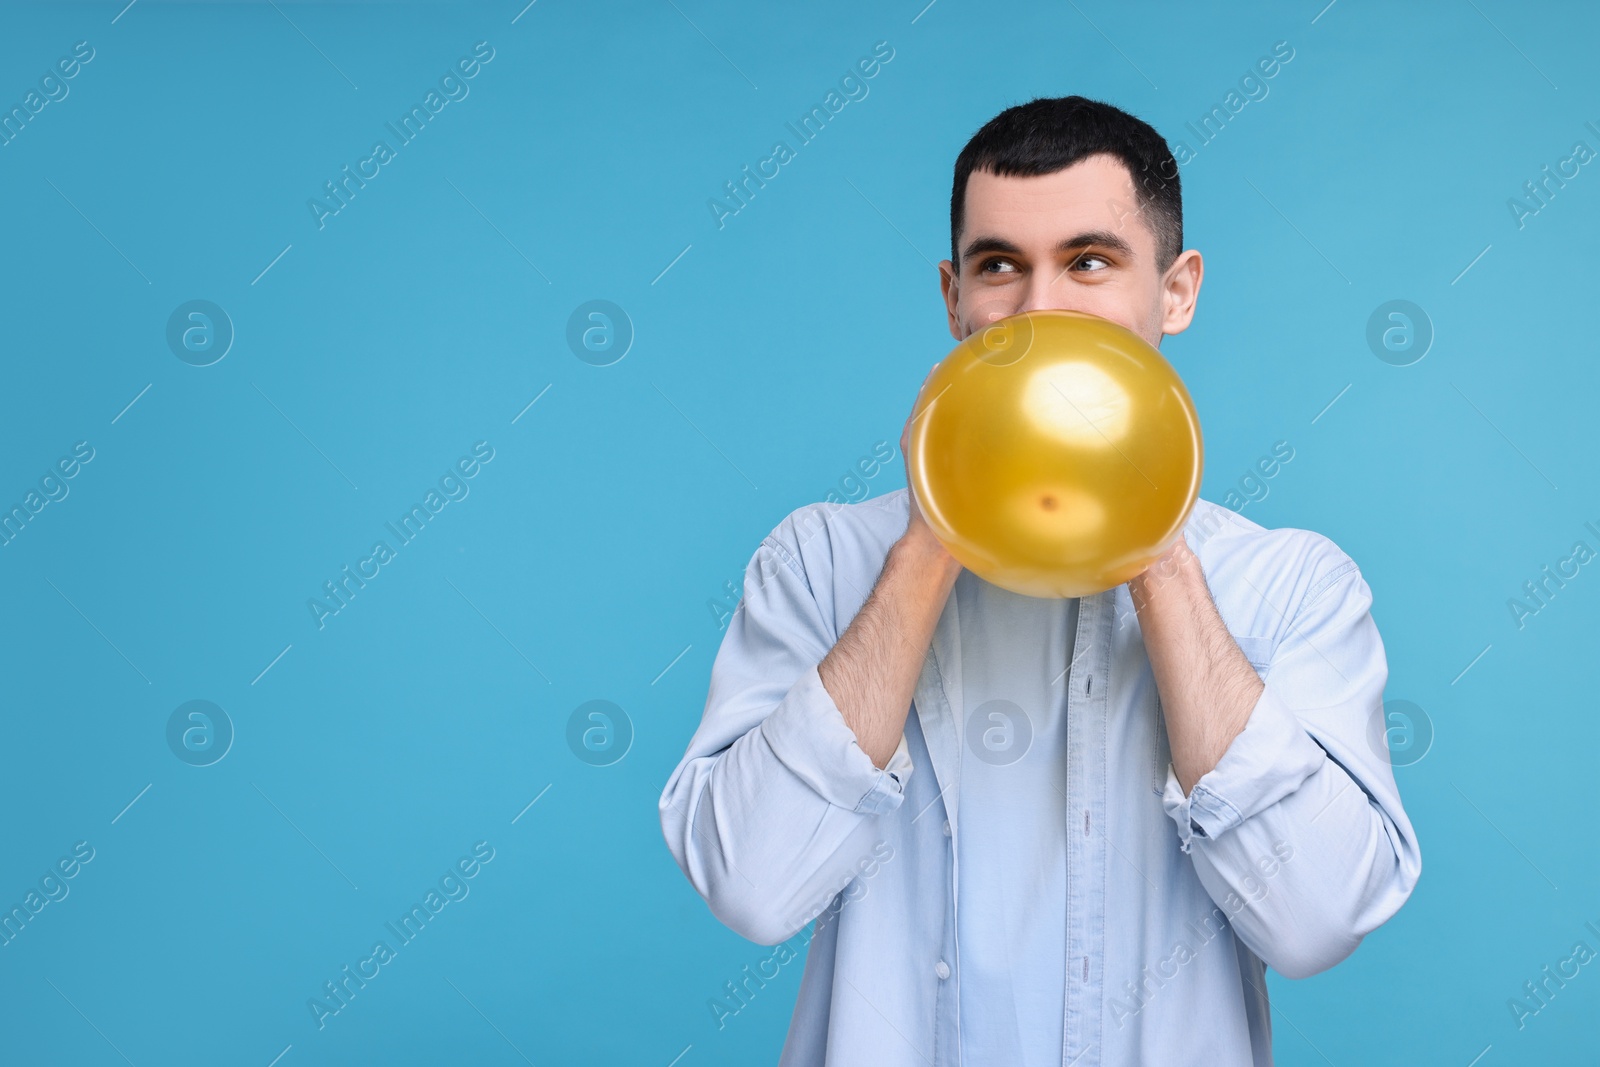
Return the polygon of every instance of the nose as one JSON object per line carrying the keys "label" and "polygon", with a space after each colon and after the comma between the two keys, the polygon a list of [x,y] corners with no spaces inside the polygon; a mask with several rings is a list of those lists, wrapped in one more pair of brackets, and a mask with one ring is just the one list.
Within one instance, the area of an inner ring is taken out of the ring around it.
{"label": "nose", "polygon": [[1075,286],[1070,285],[1065,277],[1065,270],[1059,271],[1037,271],[1029,280],[1023,302],[1015,309],[1016,313],[1044,310],[1088,310],[1076,300]]}
{"label": "nose", "polygon": [[986,295],[975,308],[970,320],[972,330],[979,330],[1003,318],[1030,311],[1055,310],[1094,311],[1093,307],[1083,297],[1065,276],[1065,271],[1039,272],[1033,274],[1024,286],[1008,286],[992,295]]}

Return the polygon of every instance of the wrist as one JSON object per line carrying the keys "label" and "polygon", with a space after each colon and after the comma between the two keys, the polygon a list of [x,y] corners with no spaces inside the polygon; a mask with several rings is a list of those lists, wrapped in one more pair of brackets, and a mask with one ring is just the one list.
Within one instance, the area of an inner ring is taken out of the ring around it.
{"label": "wrist", "polygon": [[919,573],[932,573],[951,584],[963,568],[924,523],[913,523],[891,549],[891,553],[910,564]]}
{"label": "wrist", "polygon": [[1192,595],[1195,589],[1206,589],[1203,569],[1198,558],[1180,535],[1179,540],[1152,565],[1129,582],[1129,590],[1136,608],[1141,609],[1151,604],[1177,598],[1186,598]]}

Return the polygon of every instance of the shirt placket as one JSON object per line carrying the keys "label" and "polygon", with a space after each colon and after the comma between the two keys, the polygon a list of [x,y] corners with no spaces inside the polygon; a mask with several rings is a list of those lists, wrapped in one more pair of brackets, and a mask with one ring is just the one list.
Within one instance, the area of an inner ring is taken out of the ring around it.
{"label": "shirt placket", "polygon": [[1062,1067],[1097,1067],[1101,1058],[1102,993],[1104,978],[1106,853],[1107,719],[1116,589],[1080,599],[1074,661],[1068,673],[1067,782],[1068,827],[1066,923],[1067,947]]}

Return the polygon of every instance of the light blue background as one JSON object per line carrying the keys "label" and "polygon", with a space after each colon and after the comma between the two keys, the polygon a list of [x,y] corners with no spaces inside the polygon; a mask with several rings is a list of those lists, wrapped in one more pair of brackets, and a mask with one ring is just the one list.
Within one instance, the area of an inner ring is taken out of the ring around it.
{"label": "light blue background", "polygon": [[[1586,967],[1520,1032],[1506,1003],[1600,924],[1600,868],[1592,833],[1598,577],[1589,566],[1519,631],[1505,602],[1600,522],[1592,353],[1600,168],[1590,164],[1519,230],[1506,202],[1581,139],[1599,149],[1598,17],[1582,5],[1310,3],[989,6],[966,0],[768,6],[691,0],[429,6],[116,3],[0,10],[0,102],[9,109],[80,39],[96,56],[0,155],[4,360],[0,499],[8,508],[81,439],[96,456],[0,555],[6,622],[0,904],[15,903],[79,839],[97,855],[0,955],[0,1060],[83,1064],[618,1063],[775,1063],[801,974],[796,962],[719,1031],[706,1002],[767,951],[720,927],[669,858],[655,803],[699,718],[720,633],[711,606],[784,514],[825,496],[879,440],[895,442],[923,372],[951,348],[932,264],[947,255],[950,168],[964,140],[1001,107],[1040,95],[1087,94],[1133,110],[1175,140],[1282,39],[1295,57],[1183,172],[1188,242],[1207,256],[1195,325],[1163,346],[1197,400],[1206,436],[1205,496],[1218,501],[1279,439],[1296,449],[1248,518],[1325,532],[1362,564],[1390,660],[1389,697],[1420,705],[1435,731],[1431,751],[1396,771],[1426,862],[1406,907],[1337,969],[1298,983],[1271,976],[1276,1056],[1282,1064],[1574,1063],[1599,1040],[1600,963]],[[470,887],[320,1032],[306,1005],[479,840],[496,850]],[[705,204],[882,39],[896,51],[869,87],[720,231]],[[306,204],[481,39],[496,58],[320,231]],[[306,604],[481,439],[496,458],[320,631]],[[191,298],[217,302],[238,332],[226,359],[197,369],[167,349],[167,317]],[[238,733],[225,759],[197,769],[167,748],[167,718],[192,698],[220,704]],[[1367,348],[1367,317],[1391,298],[1423,306],[1437,335],[1420,363],[1391,367]],[[625,359],[596,368],[567,348],[567,317],[592,298],[620,304],[637,332]],[[567,747],[567,717],[591,698],[622,706],[637,734],[621,762],[592,767]],[[874,496],[904,485],[899,458],[866,485]]]}

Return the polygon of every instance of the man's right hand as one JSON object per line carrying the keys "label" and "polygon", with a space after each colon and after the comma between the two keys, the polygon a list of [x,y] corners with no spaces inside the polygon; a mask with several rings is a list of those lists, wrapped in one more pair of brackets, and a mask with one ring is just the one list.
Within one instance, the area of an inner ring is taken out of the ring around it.
{"label": "man's right hand", "polygon": [[937,362],[925,377],[913,404],[912,413],[905,422],[900,440],[901,459],[906,463],[907,489],[909,515],[907,528],[901,539],[901,543],[908,542],[942,571],[959,571],[960,567],[933,533],[919,507],[915,493],[911,488],[909,466],[907,458],[912,423],[918,417],[917,410],[933,372],[938,367]]}

